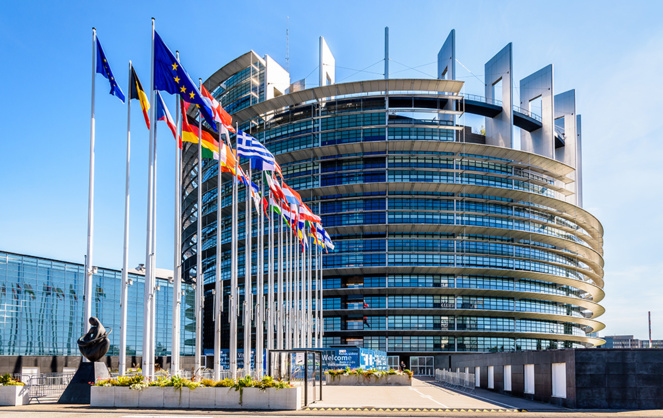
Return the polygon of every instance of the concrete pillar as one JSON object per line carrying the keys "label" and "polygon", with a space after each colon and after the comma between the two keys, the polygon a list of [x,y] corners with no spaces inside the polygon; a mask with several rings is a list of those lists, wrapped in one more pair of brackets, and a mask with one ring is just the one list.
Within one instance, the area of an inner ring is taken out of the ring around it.
{"label": "concrete pillar", "polygon": [[532,132],[521,129],[521,149],[525,151],[532,152],[550,158],[554,158],[555,154],[554,141],[554,131],[553,70],[553,65],[551,64],[532,74],[520,81],[520,108],[530,111],[530,102],[535,99],[540,97],[542,104],[541,116],[542,128]]}
{"label": "concrete pillar", "polygon": [[486,144],[491,145],[512,148],[513,144],[513,91],[512,87],[513,83],[512,66],[512,44],[510,43],[499,52],[485,64],[485,97],[490,101],[495,99],[495,84],[501,81],[502,112],[493,118],[486,117]]}

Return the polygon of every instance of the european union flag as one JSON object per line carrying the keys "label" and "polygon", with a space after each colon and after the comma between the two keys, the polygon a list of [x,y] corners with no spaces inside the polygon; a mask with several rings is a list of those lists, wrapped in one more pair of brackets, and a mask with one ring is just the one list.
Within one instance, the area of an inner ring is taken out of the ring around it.
{"label": "european union flag", "polygon": [[159,35],[155,31],[154,50],[154,89],[165,91],[171,94],[179,94],[182,99],[189,103],[196,104],[209,125],[216,131],[216,122],[214,121],[213,112],[203,99],[199,90],[188,74],[165,44]]}
{"label": "european union flag", "polygon": [[120,99],[124,104],[125,98],[124,94],[119,86],[116,81],[107,60],[100,43],[98,37],[96,38],[97,48],[97,55],[96,72],[102,75],[109,80],[111,88],[110,94],[114,95]]}

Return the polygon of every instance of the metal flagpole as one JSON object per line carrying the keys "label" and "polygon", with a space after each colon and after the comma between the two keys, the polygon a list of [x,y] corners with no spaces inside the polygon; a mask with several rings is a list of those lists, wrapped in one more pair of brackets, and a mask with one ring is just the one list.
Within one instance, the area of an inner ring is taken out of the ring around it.
{"label": "metal flagpole", "polygon": [[[198,150],[197,173],[197,235],[196,250],[197,262],[196,266],[195,309],[195,342],[194,365],[194,375],[198,373],[201,369],[202,339],[202,310],[204,281],[202,263],[202,186],[203,182],[202,161],[202,113],[199,112],[198,119]],[[200,78],[198,82],[202,85]]]}
{"label": "metal flagpole", "polygon": [[[256,344],[255,367],[258,378],[262,378],[264,327],[264,218],[262,215],[261,207],[257,207],[257,219],[258,235],[257,243],[258,247],[257,256],[256,299]],[[262,172],[261,170],[260,181],[260,199],[264,196]]]}
{"label": "metal flagpole", "polygon": [[[324,333],[324,319],[323,308],[324,304],[323,293],[324,286],[323,277],[323,263],[324,265],[322,248],[320,248],[319,278],[320,286],[319,294],[320,308],[319,316],[320,318],[320,329],[319,336],[320,340],[319,341],[320,347],[324,347],[323,343]],[[324,241],[324,235],[323,238]]]}
{"label": "metal flagpole", "polygon": [[268,192],[269,199],[268,200],[268,236],[268,287],[267,310],[267,350],[271,350],[274,349],[274,223],[273,214],[271,206],[273,195],[272,197],[271,188]]}
{"label": "metal flagpole", "polygon": [[236,163],[235,168],[235,174],[232,180],[232,199],[231,232],[231,278],[229,318],[230,325],[229,358],[229,366],[232,380],[237,378],[237,332],[238,310],[238,268],[237,264],[238,250],[238,232],[237,228],[238,220],[238,210],[237,206],[238,194],[238,186],[239,158],[237,155],[237,144],[234,155]]}
{"label": "metal flagpole", "polygon": [[[158,155],[157,150],[157,127],[155,126],[154,135],[153,160],[153,180],[154,184],[152,190],[153,196],[152,198],[153,202],[152,209],[153,213],[152,218],[152,250],[150,276],[151,304],[151,324],[149,329],[150,333],[149,369],[151,378],[154,376],[155,362],[154,363],[156,340],[156,301],[157,297],[156,290],[156,261],[157,241],[156,237],[157,211],[157,159]],[[155,124],[156,126],[156,116],[155,118]]]}
{"label": "metal flagpole", "polygon": [[251,368],[252,324],[252,309],[253,305],[252,296],[252,215],[251,211],[252,175],[252,170],[249,162],[247,181],[245,204],[245,279],[244,320],[244,349],[243,347],[244,374],[249,375]]}
{"label": "metal flagpole", "polygon": [[284,235],[285,240],[284,245],[284,277],[285,281],[284,288],[285,292],[284,297],[284,349],[290,349],[290,289],[291,285],[290,274],[290,265],[291,267],[290,252],[291,239],[289,229],[291,228],[287,228]]}
{"label": "metal flagpole", "polygon": [[[310,267],[310,259],[308,256],[310,252],[310,243],[307,236],[305,238],[307,241],[307,246],[302,254],[303,260],[303,267],[302,271],[303,275],[303,286],[302,290],[304,306],[302,311],[304,328],[303,326],[304,333],[301,339],[304,346],[308,348],[309,347],[308,334],[309,326],[310,328],[308,313],[309,309],[308,276],[308,271]],[[303,232],[305,236],[306,225]]]}
{"label": "metal flagpole", "polygon": [[[172,331],[171,370],[171,375],[179,375],[180,369],[180,335],[181,313],[181,209],[181,167],[182,151],[178,146],[176,150],[175,181],[175,219],[174,226],[175,230],[174,257],[173,282]],[[181,136],[181,119],[180,98],[176,96],[176,109],[177,125],[176,132]],[[179,63],[179,50],[176,55]]]}
{"label": "metal flagpole", "polygon": [[307,344],[307,348],[313,347],[312,342],[313,321],[312,308],[312,252],[314,249],[314,241],[310,239],[310,244],[308,252],[307,280]]}
{"label": "metal flagpole", "polygon": [[214,380],[220,380],[220,361],[221,339],[221,318],[223,291],[222,274],[222,204],[222,190],[221,149],[223,142],[221,138],[222,126],[219,122],[218,126],[219,138],[219,153],[217,179],[217,218],[216,251],[216,274],[215,293],[214,316],[214,375]]}
{"label": "metal flagpole", "polygon": [[[283,349],[284,326],[283,317],[284,312],[283,303],[284,290],[283,287],[283,249],[283,216],[278,216],[279,224],[278,228],[277,255],[277,269],[278,273],[277,280],[277,286],[278,288],[276,310],[277,308],[277,324],[276,328],[277,332],[277,342],[276,349]],[[279,207],[279,211],[282,211],[282,207]]]}
{"label": "metal flagpole", "polygon": [[[300,313],[302,304],[300,292],[300,275],[301,267],[300,246],[298,232],[294,231],[295,234],[294,247],[295,262],[293,272],[294,279],[293,283],[294,285],[293,294],[294,314],[293,342],[294,346],[293,348],[297,348],[301,347],[300,341],[301,323],[301,317]],[[297,219],[294,223],[298,223]],[[297,224],[296,228],[298,228]]]}
{"label": "metal flagpole", "polygon": [[143,337],[143,345],[142,372],[143,376],[150,377],[151,375],[149,368],[150,346],[151,342],[150,337],[150,328],[152,324],[151,317],[151,307],[152,289],[150,283],[153,247],[152,237],[153,239],[152,229],[153,225],[152,218],[153,214],[152,205],[154,204],[153,199],[154,175],[154,142],[156,126],[156,104],[155,100],[156,94],[154,88],[154,43],[155,21],[152,17],[151,74],[151,84],[150,82],[152,108],[149,140],[149,150],[148,187],[146,248],[144,291]]}
{"label": "metal flagpole", "polygon": [[291,349],[290,341],[291,325],[290,321],[291,305],[290,288],[291,290],[291,278],[290,271],[292,263],[291,260],[291,244],[292,240],[291,235],[291,229],[287,228],[285,235],[285,243],[284,247],[285,252],[284,256],[285,270],[285,301],[284,310],[285,330],[284,347],[286,349]]}
{"label": "metal flagpole", "polygon": [[124,229],[123,254],[123,262],[121,284],[121,291],[120,308],[121,312],[120,327],[119,369],[119,374],[123,376],[126,370],[126,351],[127,303],[128,299],[127,295],[128,287],[128,263],[129,231],[130,183],[130,127],[131,105],[131,94],[132,90],[131,81],[131,74],[132,64],[129,60],[129,66],[127,112],[127,147],[126,160],[125,183],[125,206]]}
{"label": "metal flagpole", "polygon": [[[95,86],[96,64],[96,55],[97,51],[96,44],[96,29],[92,27],[93,35],[92,44],[93,48],[92,53],[91,111],[90,155],[89,164],[89,185],[88,208],[87,243],[87,251],[85,261],[85,282],[84,293],[85,297],[84,310],[84,328],[86,331],[90,329],[89,319],[92,315],[92,311],[93,249],[94,215],[94,180],[95,158]],[[87,362],[87,358],[83,358],[83,361]]]}
{"label": "metal flagpole", "polygon": [[[306,338],[308,326],[307,321],[307,304],[306,281],[307,277],[306,273],[307,269],[307,258],[306,260],[307,249],[305,245],[301,254],[300,255],[302,265],[300,270],[301,278],[301,286],[300,290],[301,294],[301,310],[300,308],[301,322],[300,345],[302,347],[307,347],[306,342]],[[303,231],[303,240],[308,239]]]}

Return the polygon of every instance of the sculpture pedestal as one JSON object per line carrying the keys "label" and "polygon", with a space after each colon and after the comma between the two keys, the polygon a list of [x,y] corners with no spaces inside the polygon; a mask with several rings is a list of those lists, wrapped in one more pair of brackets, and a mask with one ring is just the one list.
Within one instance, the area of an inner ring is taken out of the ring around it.
{"label": "sculpture pedestal", "polygon": [[109,379],[110,375],[106,365],[100,362],[81,362],[74,376],[57,403],[66,404],[90,404],[91,383],[104,379]]}

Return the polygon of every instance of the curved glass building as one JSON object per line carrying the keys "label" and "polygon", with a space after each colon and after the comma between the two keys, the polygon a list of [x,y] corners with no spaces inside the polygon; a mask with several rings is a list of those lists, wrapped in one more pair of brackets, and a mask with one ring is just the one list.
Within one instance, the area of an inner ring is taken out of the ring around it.
{"label": "curved glass building", "polygon": [[[229,63],[205,82],[241,127],[272,150],[281,166],[287,184],[298,190],[311,209],[322,216],[323,223],[336,245],[335,251],[324,256],[324,345],[349,344],[383,350],[394,356],[428,356],[442,352],[504,351],[597,346],[604,341],[589,335],[605,327],[596,318],[605,311],[599,303],[603,297],[603,230],[599,221],[582,207],[582,186],[580,116],[576,113],[574,90],[554,94],[552,65],[520,81],[520,98],[513,95],[511,43],[486,63],[485,96],[462,94],[463,83],[455,79],[455,52],[453,31],[438,54],[438,79],[388,79],[334,84],[333,58],[322,37],[320,43],[320,86],[306,89],[302,82],[290,84],[289,75],[268,56],[262,58],[251,52]],[[215,167],[210,167],[205,176],[203,232],[206,282],[213,282],[215,257],[216,200]],[[184,265],[195,271],[195,156],[192,149],[185,153],[184,173],[188,186],[184,209]],[[484,118],[485,129],[475,133],[464,121],[469,116]],[[229,212],[230,198],[226,189],[223,210]]]}

